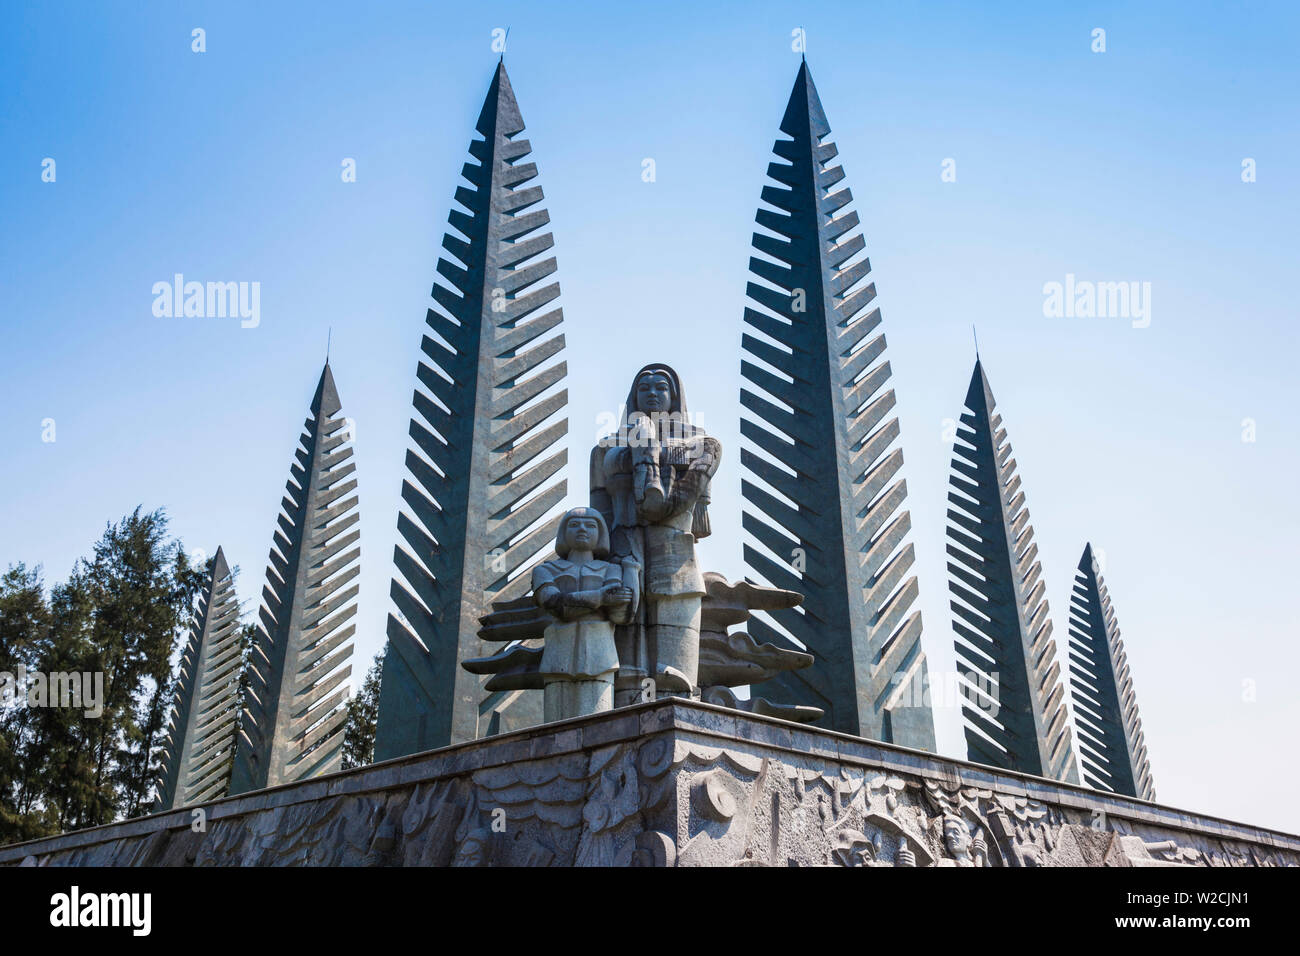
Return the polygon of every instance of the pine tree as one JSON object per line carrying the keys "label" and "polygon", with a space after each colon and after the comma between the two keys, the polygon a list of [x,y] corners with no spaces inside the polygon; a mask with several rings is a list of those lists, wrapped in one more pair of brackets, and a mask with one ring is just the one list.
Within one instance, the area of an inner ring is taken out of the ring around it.
{"label": "pine tree", "polygon": [[96,651],[92,670],[103,673],[105,701],[102,716],[87,723],[94,764],[95,790],[84,823],[91,826],[110,822],[120,813],[138,813],[145,807],[158,767],[153,754],[161,731],[172,649],[186,612],[186,587],[180,580],[180,573],[189,570],[178,543],[166,539],[167,517],[161,510],[146,514],[140,509],[106,530],[84,571],[94,608],[90,638]]}
{"label": "pine tree", "polygon": [[348,715],[345,733],[342,766],[344,770],[366,766],[374,761],[374,745],[384,655],[381,651],[375,657],[360,690],[347,704]]}
{"label": "pine tree", "polygon": [[45,600],[39,573],[18,565],[0,581],[0,669],[15,672],[20,664],[32,675],[74,674],[103,677],[102,714],[87,717],[88,706],[12,707],[0,714],[0,830],[17,840],[112,821],[143,810],[156,772],[153,754],[169,683],[169,661],[182,611],[188,604],[196,578],[178,542],[167,538],[164,512],[136,512],[107,527],[91,556],[77,563],[67,581],[53,586]]}
{"label": "pine tree", "polygon": [[[33,730],[33,745],[23,807],[24,813],[41,815],[52,833],[89,825],[99,804],[93,744],[95,728],[83,713],[66,708],[44,707],[29,709]],[[97,668],[96,649],[91,638],[95,607],[83,562],[79,562],[67,581],[50,589],[50,627],[47,638],[33,656],[32,669],[47,674],[57,671],[88,673]]]}
{"label": "pine tree", "polygon": [[30,839],[52,832],[53,828],[34,817],[31,811],[36,789],[33,785],[41,748],[33,724],[33,711],[22,706],[18,697],[23,691],[16,683],[20,668],[30,669],[50,635],[50,613],[39,568],[29,569],[21,563],[10,568],[0,580],[0,669],[11,682],[0,690],[6,695],[0,702],[0,844]]}

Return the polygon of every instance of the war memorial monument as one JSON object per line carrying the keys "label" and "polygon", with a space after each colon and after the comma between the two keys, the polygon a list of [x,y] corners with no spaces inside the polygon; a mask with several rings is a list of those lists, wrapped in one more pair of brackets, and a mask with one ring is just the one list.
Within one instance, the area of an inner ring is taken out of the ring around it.
{"label": "war memorial monument", "polygon": [[[871,866],[1300,866],[1300,837],[1158,805],[1116,612],[1091,545],[1083,543],[1069,611],[1068,644],[1058,648],[1025,495],[985,365],[976,357],[953,450],[947,517],[949,585],[969,760],[936,756],[900,430],[889,362],[862,232],[808,64],[800,64],[760,198],[741,323],[741,433],[756,451],[726,449],[697,422],[669,345],[643,355],[611,339],[630,376],[619,426],[590,447],[572,449],[588,483],[572,490],[557,476],[569,460],[565,344],[549,221],[520,110],[503,61],[496,66],[457,191],[419,351],[373,765],[339,772],[359,573],[358,490],[342,402],[328,361],[317,384],[276,523],[252,658],[245,662],[236,639],[238,608],[225,555],[219,550],[184,651],[154,815],[0,849],[0,865]],[[711,482],[728,468],[743,475],[746,580],[732,581],[709,569]],[[190,827],[196,807],[207,820],[203,833]]]}

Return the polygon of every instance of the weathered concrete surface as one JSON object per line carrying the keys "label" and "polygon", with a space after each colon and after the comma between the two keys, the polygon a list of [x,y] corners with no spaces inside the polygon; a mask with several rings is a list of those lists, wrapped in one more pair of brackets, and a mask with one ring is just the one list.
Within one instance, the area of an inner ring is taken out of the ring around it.
{"label": "weathered concrete surface", "polygon": [[760,642],[812,653],[811,667],[779,673],[762,694],[828,711],[818,723],[841,732],[933,752],[936,744],[920,611],[913,607],[918,595],[906,484],[900,475],[903,458],[886,344],[863,236],[828,121],[806,61],[800,67],[784,113],[755,221],[764,231],[754,233],[742,342],[741,433],[754,447],[741,450],[744,529],[761,548],[745,543],[744,559],[754,579],[804,594],[803,610],[761,614],[749,631]]}
{"label": "weathered concrete surface", "polygon": [[0,849],[0,865],[709,865],[1300,865],[1300,837],[1179,811],[1129,798],[976,765],[697,702],[664,700],[517,732],[206,804],[206,829],[195,832],[195,807]]}
{"label": "weathered concrete surface", "polygon": [[1156,796],[1130,669],[1112,601],[1091,544],[1087,543],[1077,567],[1070,603],[1069,648],[1071,687],[1077,725],[1080,760],[1084,782],[1097,788],[1154,800]]}
{"label": "weathered concrete surface", "polygon": [[1077,784],[1079,779],[1070,723],[1041,566],[1020,476],[985,370],[977,354],[954,443],[947,520],[949,587],[954,614],[955,648],[966,700],[962,707],[968,758],[980,763]]}
{"label": "weathered concrete surface", "polygon": [[248,681],[228,792],[239,795],[336,771],[341,766],[351,668],[360,571],[359,522],[356,469],[351,442],[353,430],[344,416],[328,358],[317,386],[290,471],[270,551],[257,633],[245,675]]}
{"label": "weathered concrete surface", "polygon": [[484,693],[484,677],[462,669],[458,664],[490,652],[478,635],[479,621],[496,604],[524,596],[531,574],[514,572],[542,557],[556,533],[568,483],[557,476],[567,463],[566,372],[563,333],[550,334],[563,322],[559,283],[546,281],[558,271],[547,211],[520,110],[505,67],[499,62],[481,111],[463,176],[470,185],[457,187],[452,211],[431,296],[437,302],[427,313],[409,433],[414,445],[407,453],[391,595],[397,612],[389,615],[375,747],[380,759],[397,758],[486,736],[496,726],[509,730],[542,722],[542,694],[518,690]]}

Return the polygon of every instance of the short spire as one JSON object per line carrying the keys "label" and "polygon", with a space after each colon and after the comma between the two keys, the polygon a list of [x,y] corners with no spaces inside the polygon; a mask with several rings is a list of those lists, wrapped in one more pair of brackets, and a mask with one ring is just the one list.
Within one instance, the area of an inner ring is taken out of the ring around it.
{"label": "short spire", "polygon": [[947,530],[949,583],[957,659],[965,700],[962,707],[969,760],[987,765],[1078,784],[1078,772],[1065,704],[1041,565],[1015,460],[981,362],[977,357],[953,447]]}
{"label": "short spire", "polygon": [[1079,746],[1084,781],[1095,788],[1152,801],[1155,797],[1149,759],[1126,653],[1111,598],[1090,543],[1086,544],[1077,569],[1070,602],[1069,647],[1071,690],[1079,725]]}
{"label": "short spire", "polygon": [[330,367],[326,362],[294,456],[277,519],[247,681],[230,789],[233,794],[288,783],[336,770],[341,762],[352,645],[360,569],[357,483],[353,453]]}
{"label": "short spire", "polygon": [[239,710],[238,684],[230,679],[240,659],[240,633],[237,596],[222,548],[218,547],[185,642],[172,706],[162,732],[161,774],[157,782],[155,809],[165,810],[225,797],[230,785]]}

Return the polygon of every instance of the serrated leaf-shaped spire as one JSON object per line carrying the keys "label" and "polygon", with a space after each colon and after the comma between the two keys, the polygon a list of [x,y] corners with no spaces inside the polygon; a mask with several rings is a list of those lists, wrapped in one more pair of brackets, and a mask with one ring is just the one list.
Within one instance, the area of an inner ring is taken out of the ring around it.
{"label": "serrated leaf-shaped spire", "polygon": [[1086,545],[1077,569],[1071,599],[1070,640],[1071,688],[1084,780],[1092,787],[1153,801],[1155,795],[1143,732],[1126,655],[1112,603],[1090,543]]}
{"label": "serrated leaf-shaped spire", "polygon": [[840,731],[932,751],[935,747],[917,593],[905,481],[898,477],[903,459],[887,360],[879,309],[870,308],[876,293],[856,212],[845,211],[852,198],[828,135],[830,130],[806,62],[800,68],[780,128],[789,139],[777,140],[762,199],[756,222],[765,231],[754,233],[745,323],[752,331],[743,335],[742,435],[762,453],[742,448],[743,481],[744,527],[764,549],[745,544],[745,561],[761,580],[804,594],[803,606],[756,617],[750,625],[753,636],[788,648],[800,644],[815,655],[815,665],[772,680],[797,702],[825,709],[824,724]]}
{"label": "serrated leaf-shaped spire", "polygon": [[336,770],[340,765],[354,632],[360,556],[355,470],[346,419],[337,416],[342,408],[328,361],[320,378],[291,471],[270,556],[257,636],[253,647],[231,792],[238,793],[289,783]]}
{"label": "serrated leaf-shaped spire", "polygon": [[962,414],[952,464],[947,553],[959,672],[966,682],[962,686],[969,760],[1077,784],[1078,778],[1048,606],[1030,519],[1012,451],[981,362],[977,359],[965,402],[968,411]]}
{"label": "serrated leaf-shaped spire", "polygon": [[478,737],[508,700],[503,694],[484,700],[483,679],[459,668],[458,661],[485,655],[477,621],[497,602],[521,597],[528,589],[527,567],[553,540],[567,483],[553,479],[566,462],[567,419],[554,420],[567,404],[564,361],[552,361],[564,347],[564,335],[552,333],[562,321],[558,283],[545,281],[557,271],[546,213],[528,140],[517,138],[525,127],[503,64],[498,65],[478,121],[479,138],[469,145],[474,160],[461,170],[469,185],[458,188],[454,198],[466,210],[453,209],[435,284],[426,322],[433,335],[424,336],[410,434],[416,447],[408,451],[392,595],[398,613],[390,616],[376,739],[376,759],[385,759]]}
{"label": "serrated leaf-shaped spire", "polygon": [[242,662],[239,634],[239,610],[233,579],[221,547],[217,549],[207,587],[201,597],[180,662],[175,701],[163,739],[164,754],[155,807],[162,811],[224,797],[229,787],[238,721],[239,676]]}

